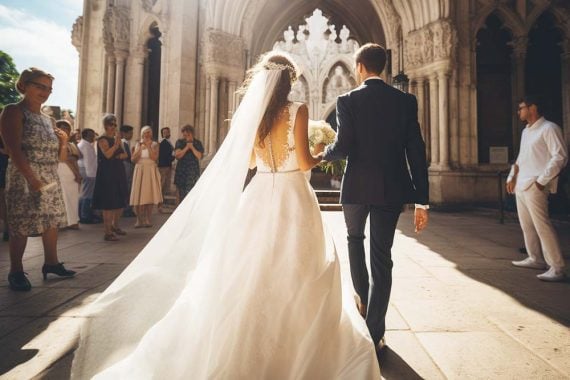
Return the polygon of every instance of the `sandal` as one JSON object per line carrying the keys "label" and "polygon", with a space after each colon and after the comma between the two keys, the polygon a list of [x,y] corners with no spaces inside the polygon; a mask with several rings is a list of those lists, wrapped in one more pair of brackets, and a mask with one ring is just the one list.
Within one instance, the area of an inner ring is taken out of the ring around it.
{"label": "sandal", "polygon": [[108,234],[105,234],[104,236],[104,240],[107,241],[117,241],[119,240],[116,235],[115,235],[112,233]]}
{"label": "sandal", "polygon": [[128,234],[123,230],[119,228],[112,227],[113,234],[114,233],[118,235],[122,235],[123,236]]}

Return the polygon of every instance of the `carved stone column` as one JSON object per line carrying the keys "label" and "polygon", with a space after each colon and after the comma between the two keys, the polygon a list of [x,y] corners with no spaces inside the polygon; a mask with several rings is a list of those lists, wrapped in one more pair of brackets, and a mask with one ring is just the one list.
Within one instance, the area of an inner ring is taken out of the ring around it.
{"label": "carved stone column", "polygon": [[[511,57],[511,74],[512,105],[516,108],[518,105],[518,101],[525,95],[525,66],[528,43],[528,37],[515,37],[512,43],[513,49]],[[513,149],[514,147],[513,157],[517,156],[520,144],[521,133],[520,128],[520,122],[517,113],[513,111],[512,122],[512,127]]]}
{"label": "carved stone column", "polygon": [[440,160],[439,145],[439,100],[438,83],[437,76],[434,72],[429,78],[429,84],[430,94],[429,98],[430,120],[430,128],[431,162],[431,166],[437,166]]}
{"label": "carved stone column", "polygon": [[142,120],[142,107],[143,93],[144,71],[144,64],[146,55],[146,51],[141,45],[139,48],[131,52],[128,62],[128,66],[125,90],[125,106],[124,117],[125,123],[132,125],[134,128],[134,137],[137,138],[139,137]]}
{"label": "carved stone column", "polygon": [[418,121],[420,125],[422,136],[426,144],[426,152],[428,159],[431,157],[430,153],[430,149],[431,145],[429,139],[429,132],[428,128],[429,123],[426,122],[425,101],[425,77],[418,77],[416,80],[416,94],[418,106]]}
{"label": "carved stone column", "polygon": [[217,136],[218,122],[217,118],[218,112],[218,95],[219,79],[216,75],[211,75],[209,79],[210,85],[210,92],[209,115],[210,117],[208,122],[209,126],[208,137],[208,155],[212,155],[216,152],[217,144]]}
{"label": "carved stone column", "polygon": [[107,82],[106,105],[106,112],[111,113],[115,112],[114,111],[115,87],[116,63],[115,57],[111,54],[109,54],[107,60]]}
{"label": "carved stone column", "polygon": [[229,81],[228,86],[228,119],[232,120],[231,119],[236,109],[236,95],[235,93],[237,89],[237,82],[235,81]]}
{"label": "carved stone column", "polygon": [[563,123],[563,129],[567,146],[570,146],[570,38],[564,40],[561,45],[563,50],[561,57],[561,66],[562,74],[561,72],[562,88],[562,101]]}
{"label": "carved stone column", "polygon": [[442,169],[448,168],[450,160],[449,151],[449,113],[448,115],[449,107],[449,78],[450,76],[448,72],[439,72],[437,76],[438,80],[438,92],[439,96],[438,103],[439,109],[438,113],[439,125],[439,164]]}
{"label": "carved stone column", "polygon": [[115,68],[115,76],[114,99],[114,112],[117,117],[118,124],[122,124],[123,116],[123,97],[124,85],[125,65],[128,53],[124,51],[116,51],[115,54],[116,63]]}
{"label": "carved stone column", "polygon": [[[202,133],[202,137],[205,149],[208,148],[209,133],[210,127],[210,112],[211,112],[210,108],[211,86],[209,75],[206,75],[205,80],[206,88],[206,92],[204,102],[205,107],[204,116],[204,127]],[[209,155],[209,152],[205,153]]]}
{"label": "carved stone column", "polygon": [[417,83],[415,77],[414,79],[410,79],[409,88],[409,93],[417,96]]}
{"label": "carved stone column", "polygon": [[[234,108],[235,99],[233,95],[238,82],[242,80],[245,68],[245,43],[242,37],[213,29],[208,29],[204,36],[204,45],[203,62],[205,82],[202,86],[206,93],[204,105],[205,112],[204,119],[204,141],[206,149],[206,158],[202,161],[206,166],[213,157],[222,138],[227,130],[226,117]],[[228,102],[226,110],[226,102]]]}

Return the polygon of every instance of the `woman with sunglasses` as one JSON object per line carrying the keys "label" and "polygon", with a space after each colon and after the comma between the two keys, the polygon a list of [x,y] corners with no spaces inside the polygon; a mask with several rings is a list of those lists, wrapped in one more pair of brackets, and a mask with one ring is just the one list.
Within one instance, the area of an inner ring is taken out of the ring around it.
{"label": "woman with sunglasses", "polygon": [[103,117],[104,134],[97,140],[97,161],[98,161],[93,198],[93,209],[102,210],[104,227],[104,240],[109,241],[115,241],[119,240],[117,235],[127,235],[119,226],[119,220],[128,201],[128,189],[123,161],[129,157],[122,147],[121,136],[118,130],[116,116],[112,114],[108,114]]}
{"label": "woman with sunglasses", "polygon": [[41,112],[41,107],[48,99],[52,91],[53,76],[37,68],[29,68],[22,72],[16,84],[16,88],[23,98],[19,103],[7,105],[0,118],[0,132],[6,148],[10,156],[10,161],[7,171],[6,203],[10,237],[9,244],[11,269],[8,278],[10,289],[17,291],[30,291],[31,285],[24,272],[22,261],[28,236],[42,235],[44,251],[44,263],[42,270],[44,281],[50,272],[62,277],[71,277],[75,275],[75,271],[67,270],[59,260],[57,254],[58,228],[66,225],[67,221],[62,193],[57,171],[59,161],[65,161],[67,152],[67,134],[55,127],[55,120]]}

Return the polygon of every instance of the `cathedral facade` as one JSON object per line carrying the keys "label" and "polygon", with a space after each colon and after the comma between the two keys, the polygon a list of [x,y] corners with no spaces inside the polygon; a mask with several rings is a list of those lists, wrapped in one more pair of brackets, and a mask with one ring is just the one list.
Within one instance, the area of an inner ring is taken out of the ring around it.
{"label": "cathedral facade", "polygon": [[409,91],[418,98],[419,120],[427,149],[430,178],[430,198],[433,203],[490,202],[498,198],[498,172],[506,169],[517,154],[522,126],[516,115],[518,100],[526,93],[541,93],[549,103],[547,117],[563,127],[566,142],[570,145],[570,0],[146,0],[85,0],[83,14],[74,24],[72,40],[80,55],[80,70],[77,121],[79,127],[101,130],[101,116],[107,112],[115,113],[121,123],[132,125],[138,132],[143,125],[151,125],[156,137],[162,127],[170,127],[175,138],[183,124],[193,124],[206,149],[206,163],[215,153],[228,131],[230,119],[240,100],[235,94],[248,70],[259,55],[271,50],[288,51],[300,65],[303,74],[293,89],[291,98],[307,102],[311,119],[324,119],[334,124],[334,107],[336,96],[355,87],[352,56],[359,45],[374,41],[389,49],[390,58],[383,77],[389,84],[400,71],[409,77]]}

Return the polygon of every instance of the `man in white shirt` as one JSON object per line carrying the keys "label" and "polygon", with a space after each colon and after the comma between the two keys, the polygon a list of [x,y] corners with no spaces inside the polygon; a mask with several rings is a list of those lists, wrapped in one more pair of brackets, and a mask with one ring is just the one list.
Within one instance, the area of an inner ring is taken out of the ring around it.
{"label": "man in white shirt", "polygon": [[565,166],[568,159],[567,147],[564,141],[560,127],[544,118],[541,100],[533,96],[527,96],[519,103],[518,110],[520,120],[528,123],[522,133],[520,151],[517,159],[511,170],[506,184],[507,192],[516,194],[517,207],[519,219],[523,233],[526,247],[529,257],[523,260],[512,262],[514,266],[537,269],[544,269],[549,268],[546,272],[536,276],[542,281],[560,281],[564,279],[564,261],[556,233],[550,221],[548,213],[548,194],[557,192],[558,175]]}
{"label": "man in white shirt", "polygon": [[78,161],[79,170],[82,177],[82,181],[79,202],[79,213],[80,223],[87,224],[99,223],[102,221],[93,215],[91,204],[92,201],[97,169],[97,158],[95,148],[93,144],[95,140],[95,132],[91,129],[86,128],[82,132],[82,138],[78,145],[80,151],[82,156]]}

